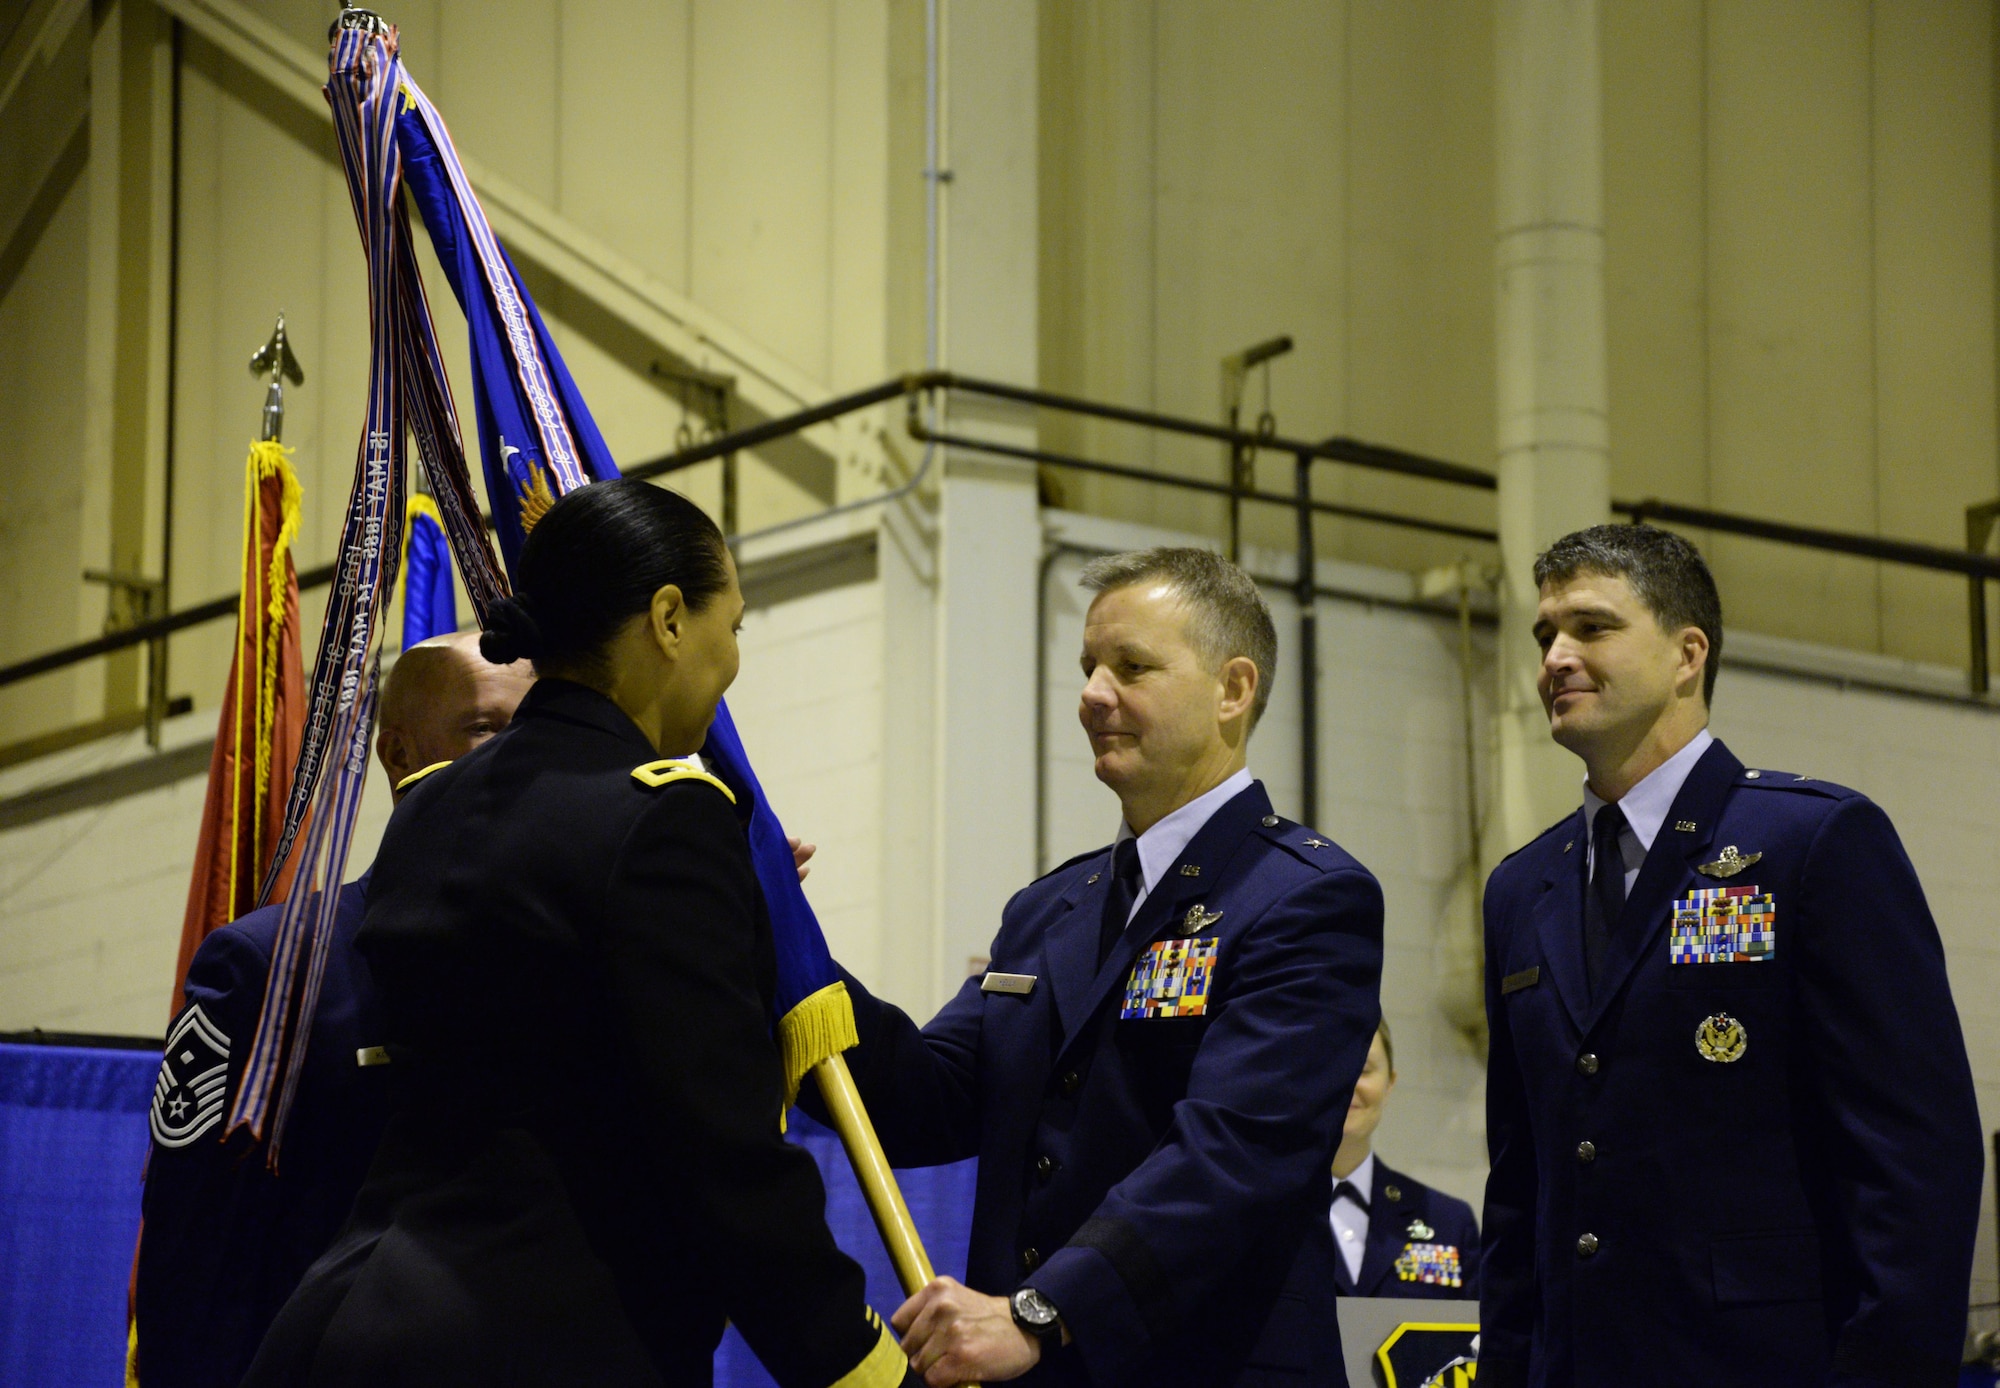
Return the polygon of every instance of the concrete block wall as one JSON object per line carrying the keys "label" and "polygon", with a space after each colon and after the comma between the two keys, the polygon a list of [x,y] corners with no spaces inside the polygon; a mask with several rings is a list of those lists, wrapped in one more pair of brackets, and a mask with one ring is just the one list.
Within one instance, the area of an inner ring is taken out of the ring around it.
{"label": "concrete block wall", "polygon": [[[206,761],[198,772],[160,786],[0,832],[0,1031],[33,1029],[159,1037],[173,1012],[172,981],[206,787]],[[137,731],[0,771],[0,803],[211,742],[215,729],[215,710],[198,710],[165,724],[160,755],[152,753]],[[371,863],[391,806],[384,773],[372,762],[345,878],[358,877]]]}

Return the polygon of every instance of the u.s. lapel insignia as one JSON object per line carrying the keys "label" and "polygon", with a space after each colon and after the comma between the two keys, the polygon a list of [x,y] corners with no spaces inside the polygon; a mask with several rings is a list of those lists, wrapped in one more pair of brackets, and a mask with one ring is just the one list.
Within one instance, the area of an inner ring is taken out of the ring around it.
{"label": "u.s. lapel insignia", "polygon": [[1189,909],[1181,925],[1181,933],[1192,936],[1220,921],[1224,912],[1207,912],[1202,903],[1195,903]]}
{"label": "u.s. lapel insignia", "polygon": [[1384,1196],[1391,1204],[1401,1203],[1403,1196],[1399,1187],[1392,1183],[1384,1187]]}
{"label": "u.s. lapel insignia", "polygon": [[1697,1030],[1696,1045],[1699,1054],[1708,1061],[1725,1064],[1732,1063],[1741,1058],[1747,1046],[1747,1034],[1742,1024],[1725,1013],[1717,1013],[1703,1020]]}
{"label": "u.s. lapel insignia", "polygon": [[1723,850],[1719,858],[1712,862],[1699,865],[1697,871],[1712,878],[1725,879],[1734,876],[1760,861],[1763,855],[1759,852],[1746,855],[1740,853],[1735,845],[1728,845]]}
{"label": "u.s. lapel insignia", "polygon": [[1420,1218],[1413,1218],[1408,1225],[1405,1232],[1406,1240],[1423,1241],[1435,1239],[1435,1230]]}

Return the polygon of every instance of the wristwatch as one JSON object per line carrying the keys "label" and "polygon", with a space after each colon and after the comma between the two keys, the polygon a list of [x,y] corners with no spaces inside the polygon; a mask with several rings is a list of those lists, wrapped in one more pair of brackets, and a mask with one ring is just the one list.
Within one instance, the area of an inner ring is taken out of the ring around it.
{"label": "wristwatch", "polygon": [[1024,1287],[1015,1291],[1010,1298],[1011,1313],[1016,1324],[1026,1333],[1038,1339],[1047,1339],[1061,1334],[1060,1317],[1056,1308],[1038,1291],[1031,1287]]}

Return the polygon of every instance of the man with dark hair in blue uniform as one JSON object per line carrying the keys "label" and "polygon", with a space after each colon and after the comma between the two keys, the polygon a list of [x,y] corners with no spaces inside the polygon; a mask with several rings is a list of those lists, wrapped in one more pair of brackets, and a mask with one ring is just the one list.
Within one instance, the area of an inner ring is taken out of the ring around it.
{"label": "man with dark hair in blue uniform", "polygon": [[[279,1172],[267,1170],[263,1150],[241,1133],[225,1140],[222,1129],[256,1027],[281,908],[268,905],[210,934],[191,961],[181,1008],[169,1030],[151,1115],[153,1140],[144,1192],[135,1304],[139,1371],[144,1388],[236,1388],[277,1310],[345,1223],[387,1120],[393,1071],[381,1047],[382,1016],[366,963],[352,946],[363,915],[366,875],[342,887],[319,1000]],[[428,770],[456,759],[505,727],[534,678],[527,661],[500,667],[481,658],[475,632],[431,639],[404,652],[384,678],[376,753],[397,797]]]}
{"label": "man with dark hair in blue uniform", "polygon": [[1320,1243],[1328,1272],[1342,1296],[1470,1300],[1478,1298],[1479,1231],[1470,1205],[1390,1167],[1373,1152],[1373,1139],[1396,1081],[1393,1038],[1386,1019],[1379,1027],[1346,1117],[1343,1137],[1332,1164],[1330,1208]]}
{"label": "man with dark hair in blue uniform", "polygon": [[1485,893],[1490,1177],[1483,1224],[1481,1388],[1539,1385],[1761,1388],[1954,1384],[1963,1334],[1984,1158],[1971,1077],[1937,932],[1912,866],[1885,814],[1859,793],[1796,773],[1744,767],[1706,728],[1723,638],[1714,580],[1691,544],[1650,526],[1600,526],[1564,537],[1537,561],[1540,688],[1554,739],[1585,762],[1584,806],[1497,867]]}
{"label": "man with dark hair in blue uniform", "polygon": [[990,951],[991,964],[924,1028],[851,981],[862,1045],[849,1058],[889,1157],[902,1166],[980,1158],[966,1285],[938,1278],[891,1318],[915,1367],[934,1388],[969,1380],[1111,1385],[1344,1384],[1333,1285],[1296,1267],[1306,1235],[1325,1220],[1328,1170],[1378,1016],[1383,898],[1372,875],[1326,838],[1278,816],[1245,765],[1247,738],[1270,693],[1276,633],[1255,585],[1238,567],[1202,550],[1154,550],[1097,561],[1083,579],[1095,593],[1085,624],[1081,713],[1100,779],[1118,794],[1125,819],[1115,845],[1076,857],[1012,898]]}

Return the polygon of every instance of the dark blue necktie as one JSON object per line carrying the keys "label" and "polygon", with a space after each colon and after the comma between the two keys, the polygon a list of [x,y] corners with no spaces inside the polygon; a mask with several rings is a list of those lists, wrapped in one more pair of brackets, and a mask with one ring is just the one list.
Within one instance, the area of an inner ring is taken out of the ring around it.
{"label": "dark blue necktie", "polygon": [[1370,1202],[1351,1181],[1341,1179],[1336,1184],[1333,1198],[1335,1203],[1344,1198],[1356,1205],[1365,1214],[1370,1214]]}
{"label": "dark blue necktie", "polygon": [[1113,853],[1112,878],[1101,918],[1098,963],[1100,968],[1124,930],[1140,888],[1141,878],[1140,864],[1136,838],[1126,838],[1117,844]]}
{"label": "dark blue necktie", "polygon": [[1616,805],[1604,805],[1597,811],[1592,827],[1592,869],[1590,887],[1586,903],[1584,932],[1588,978],[1594,994],[1601,977],[1609,941],[1618,924],[1625,902],[1625,866],[1620,839],[1627,822],[1623,813]]}

